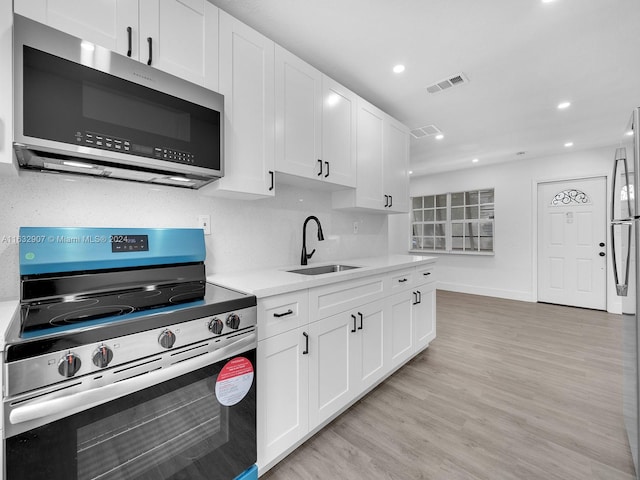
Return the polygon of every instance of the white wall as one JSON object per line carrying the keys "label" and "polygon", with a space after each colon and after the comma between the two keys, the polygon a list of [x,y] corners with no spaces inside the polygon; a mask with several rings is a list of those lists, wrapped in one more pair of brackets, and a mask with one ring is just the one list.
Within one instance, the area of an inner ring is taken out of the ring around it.
{"label": "white wall", "polygon": [[[536,206],[537,182],[606,175],[608,191],[615,147],[573,152],[562,155],[473,168],[411,179],[411,195],[416,196],[495,187],[495,256],[478,256],[447,254],[438,254],[438,270],[439,288],[463,292],[529,301],[537,301]],[[389,218],[389,250],[395,253],[406,252],[409,244],[409,219],[407,215]],[[611,266],[609,266],[607,299],[609,311],[620,312],[620,302],[613,285]],[[607,204],[607,216],[610,208]]]}
{"label": "white wall", "polygon": [[[276,197],[267,200],[241,201],[206,197],[196,191],[122,181],[29,172],[22,171],[18,177],[0,177],[0,291],[0,299],[17,298],[19,294],[18,246],[2,240],[4,236],[17,235],[19,226],[193,227],[197,227],[197,215],[211,215],[212,235],[207,236],[207,273],[237,271],[298,264],[300,260],[303,221],[309,215],[316,215],[321,221],[326,241],[317,242],[315,222],[311,222],[307,228],[308,251],[318,249],[310,263],[387,254],[387,219],[385,215],[347,213],[332,210],[330,193],[309,190],[278,184]],[[358,235],[353,235],[353,224],[356,220],[359,224]]]}

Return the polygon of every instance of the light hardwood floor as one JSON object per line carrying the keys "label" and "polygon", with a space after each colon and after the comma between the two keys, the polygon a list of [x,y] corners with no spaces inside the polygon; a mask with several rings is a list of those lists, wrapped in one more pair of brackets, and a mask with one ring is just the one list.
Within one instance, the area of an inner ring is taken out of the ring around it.
{"label": "light hardwood floor", "polygon": [[532,479],[583,480],[632,480],[634,470],[622,419],[621,317],[591,310],[506,300],[439,291],[437,295],[437,337],[429,347],[261,478],[267,480],[334,479],[432,479],[455,480],[469,479],[514,480]]}

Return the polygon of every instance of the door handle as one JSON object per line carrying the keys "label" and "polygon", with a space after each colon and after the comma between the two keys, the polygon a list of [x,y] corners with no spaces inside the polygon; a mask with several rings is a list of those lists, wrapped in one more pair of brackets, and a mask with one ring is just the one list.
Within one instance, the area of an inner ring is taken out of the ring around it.
{"label": "door handle", "polygon": [[148,48],[149,52],[147,64],[148,65],[150,66],[152,63],[152,39],[153,38],[149,37],[147,39],[148,44]]}
{"label": "door handle", "polygon": [[605,255],[605,252],[599,252],[599,256],[602,257],[606,256]]}
{"label": "door handle", "polygon": [[359,325],[358,330],[362,330],[363,328],[363,314],[360,312],[358,312],[358,314],[360,318],[360,327]]}
{"label": "door handle", "polygon": [[127,27],[128,45],[127,56],[130,57],[132,56],[132,27],[130,26]]}
{"label": "door handle", "polygon": [[309,336],[306,332],[302,332],[304,337],[305,337],[305,350],[301,353],[304,355],[308,354],[309,352]]}
{"label": "door handle", "polygon": [[351,316],[353,320],[353,330],[352,328],[351,333],[355,333],[357,329],[356,326],[356,316],[352,314]]}
{"label": "door handle", "polygon": [[605,243],[604,242],[600,242],[599,245],[601,247],[605,247]]}
{"label": "door handle", "polygon": [[321,159],[318,159],[317,161],[319,164],[319,173],[318,171],[317,176],[322,176],[323,172],[323,163]]}

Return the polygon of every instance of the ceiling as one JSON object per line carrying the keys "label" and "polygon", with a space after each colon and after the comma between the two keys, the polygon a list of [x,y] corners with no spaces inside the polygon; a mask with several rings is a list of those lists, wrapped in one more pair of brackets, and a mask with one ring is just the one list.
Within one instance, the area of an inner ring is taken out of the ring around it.
{"label": "ceiling", "polygon": [[[414,176],[516,160],[531,161],[538,157],[622,143],[632,107],[640,105],[640,2],[636,0],[555,0],[547,3],[535,0],[209,0],[216,5],[257,30],[393,116],[412,129],[432,124],[442,131],[444,138],[437,141],[433,135],[411,140],[411,168]],[[431,95],[425,87],[461,72],[467,76],[469,82]],[[391,72],[396,63],[407,66],[401,75]],[[561,111],[556,106],[564,100],[572,105]]]}

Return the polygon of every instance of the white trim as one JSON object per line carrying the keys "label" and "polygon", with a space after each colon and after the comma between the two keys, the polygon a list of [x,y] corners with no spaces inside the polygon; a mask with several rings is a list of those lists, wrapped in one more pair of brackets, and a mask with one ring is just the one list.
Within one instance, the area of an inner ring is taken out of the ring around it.
{"label": "white trim", "polygon": [[502,298],[506,299],[530,302],[536,302],[536,298],[532,296],[531,292],[525,291],[509,290],[481,287],[470,285],[438,281],[437,284],[437,289],[455,292]]}

